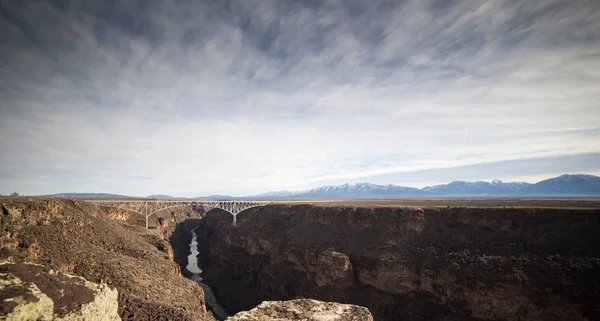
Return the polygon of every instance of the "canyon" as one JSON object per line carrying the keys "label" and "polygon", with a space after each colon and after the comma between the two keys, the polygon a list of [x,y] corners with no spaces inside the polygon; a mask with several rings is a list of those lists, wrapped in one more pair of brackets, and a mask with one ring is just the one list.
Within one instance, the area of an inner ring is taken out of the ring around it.
{"label": "canyon", "polygon": [[284,300],[304,298],[355,304],[367,307],[377,320],[594,320],[600,319],[600,211],[596,209],[518,208],[356,208],[340,206],[324,207],[308,205],[273,205],[260,209],[252,209],[238,215],[238,227],[231,226],[231,216],[219,211],[209,212],[198,229],[199,259],[205,272],[204,281],[213,288],[222,305],[232,313],[250,309],[265,300]]}
{"label": "canyon", "polygon": [[[165,211],[152,218],[150,230],[143,229],[144,218],[122,210],[98,208],[84,201],[67,199],[2,198],[0,261],[36,263],[60,273],[77,276],[118,292],[117,302],[119,318],[131,320],[206,320],[225,319],[224,314],[213,316],[207,292],[194,281],[201,277],[232,320],[257,320],[306,318],[332,320],[593,320],[600,319],[600,209],[596,206],[579,208],[426,206],[369,206],[289,204],[276,204],[246,210],[238,215],[235,228],[230,214],[218,209],[192,207]],[[198,270],[188,271],[193,231],[196,235]]]}

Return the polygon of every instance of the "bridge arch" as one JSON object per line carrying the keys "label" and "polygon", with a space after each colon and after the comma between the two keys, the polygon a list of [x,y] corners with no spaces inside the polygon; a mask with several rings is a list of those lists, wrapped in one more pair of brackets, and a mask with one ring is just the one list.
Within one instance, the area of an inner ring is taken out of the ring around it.
{"label": "bridge arch", "polygon": [[255,205],[250,205],[240,208],[234,209],[218,206],[209,206],[211,207],[221,209],[229,213],[233,216],[233,226],[236,226],[237,222],[236,224],[237,215],[242,212],[249,209],[257,207],[261,207],[266,205],[268,204],[253,204]]}
{"label": "bridge arch", "polygon": [[146,229],[148,229],[148,218],[157,213],[164,210],[174,208],[188,206],[199,205],[222,209],[233,216],[233,225],[236,226],[236,215],[247,209],[264,206],[271,202],[261,201],[155,201],[137,200],[133,201],[129,200],[121,201],[87,201],[100,207],[107,207],[125,210],[144,216]]}

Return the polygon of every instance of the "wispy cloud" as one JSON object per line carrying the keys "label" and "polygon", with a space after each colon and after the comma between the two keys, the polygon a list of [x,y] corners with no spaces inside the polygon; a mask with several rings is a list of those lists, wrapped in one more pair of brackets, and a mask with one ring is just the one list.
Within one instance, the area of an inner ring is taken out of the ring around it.
{"label": "wispy cloud", "polygon": [[[5,1],[0,4],[0,151],[0,192],[46,193],[64,191],[106,191],[142,195],[158,192],[175,193],[222,193],[243,194],[268,190],[303,188],[311,184],[383,174],[544,157],[559,157],[600,152],[600,3],[595,1],[246,1],[128,1],[123,3],[66,1],[28,2]],[[432,171],[418,179],[423,182],[438,182]]]}

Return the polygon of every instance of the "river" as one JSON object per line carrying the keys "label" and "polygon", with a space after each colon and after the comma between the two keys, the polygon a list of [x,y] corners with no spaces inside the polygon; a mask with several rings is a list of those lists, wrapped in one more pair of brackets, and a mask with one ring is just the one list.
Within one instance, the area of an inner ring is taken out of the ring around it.
{"label": "river", "polygon": [[192,280],[196,281],[199,285],[204,291],[204,295],[206,304],[218,319],[225,320],[228,316],[228,315],[218,302],[211,288],[207,285],[202,282],[202,277],[201,275],[203,271],[199,268],[197,257],[199,253],[198,250],[197,236],[194,229],[191,231],[192,235],[192,239],[190,243],[190,251],[191,253],[188,257],[188,264],[186,268],[189,272],[193,273]]}

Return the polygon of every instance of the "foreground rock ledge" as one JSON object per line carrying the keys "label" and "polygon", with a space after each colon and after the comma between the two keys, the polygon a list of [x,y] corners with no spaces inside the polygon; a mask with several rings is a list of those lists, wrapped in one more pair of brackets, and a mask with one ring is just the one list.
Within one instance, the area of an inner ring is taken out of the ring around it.
{"label": "foreground rock ledge", "polygon": [[81,277],[75,276],[54,271],[41,265],[25,263],[1,262],[0,267],[0,314],[8,320],[105,320],[109,321],[121,320],[118,314],[118,293],[116,289],[111,289],[103,283],[99,285],[88,281]]}
{"label": "foreground rock ledge", "polygon": [[292,320],[321,321],[373,321],[373,317],[367,308],[361,306],[320,301],[309,299],[299,299],[287,301],[265,301],[252,310],[240,312],[233,316],[227,319],[227,321],[258,321],[279,320],[277,321]]}

